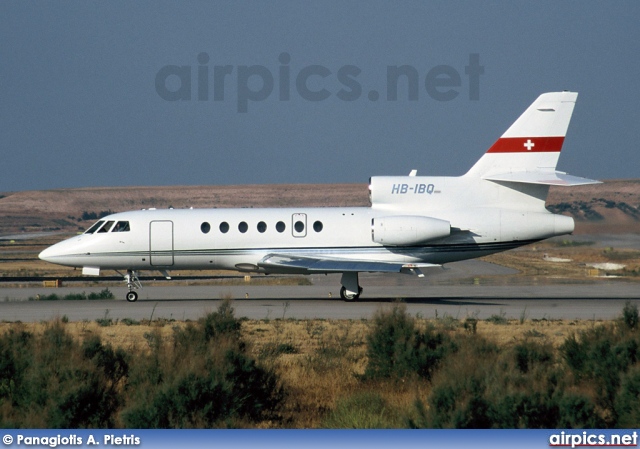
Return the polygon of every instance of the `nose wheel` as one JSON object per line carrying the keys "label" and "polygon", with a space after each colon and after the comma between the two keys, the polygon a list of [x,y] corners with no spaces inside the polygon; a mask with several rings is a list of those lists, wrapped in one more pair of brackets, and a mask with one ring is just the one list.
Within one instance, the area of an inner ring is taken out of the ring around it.
{"label": "nose wheel", "polygon": [[136,289],[143,288],[139,280],[136,272],[132,270],[128,270],[126,275],[124,277],[127,284],[128,291],[125,297],[128,302],[135,302],[138,298],[138,294],[133,290]]}

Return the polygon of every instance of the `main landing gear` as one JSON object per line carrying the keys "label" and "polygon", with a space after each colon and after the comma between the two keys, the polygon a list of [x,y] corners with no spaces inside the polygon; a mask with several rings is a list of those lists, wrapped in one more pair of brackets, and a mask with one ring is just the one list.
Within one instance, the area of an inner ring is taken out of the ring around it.
{"label": "main landing gear", "polygon": [[341,282],[342,286],[340,292],[341,298],[345,301],[349,302],[358,300],[363,290],[359,285],[358,278],[358,272],[344,272],[342,275]]}
{"label": "main landing gear", "polygon": [[138,298],[138,294],[133,290],[136,289],[143,288],[139,280],[136,272],[132,270],[127,270],[127,274],[124,277],[127,284],[128,290],[126,294],[126,300],[129,302],[135,302]]}

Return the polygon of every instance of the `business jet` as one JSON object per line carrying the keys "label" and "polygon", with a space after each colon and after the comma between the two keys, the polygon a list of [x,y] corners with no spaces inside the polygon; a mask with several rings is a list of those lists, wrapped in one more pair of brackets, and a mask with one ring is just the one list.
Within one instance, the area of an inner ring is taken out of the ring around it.
{"label": "business jet", "polygon": [[358,277],[360,272],[395,272],[424,276],[423,269],[512,249],[548,238],[574,232],[574,220],[570,217],[551,213],[544,207],[549,187],[593,184],[599,181],[572,176],[555,169],[578,94],[566,91],[541,94],[489,149],[466,174],[458,177],[421,177],[413,169],[408,176],[383,176],[370,178],[370,207],[340,207],[236,209],[153,209],[116,213],[100,219],[85,232],[49,247],[40,253],[40,259],[60,265],[82,268],[83,275],[99,275],[101,270],[115,270],[124,276],[128,289],[125,300],[133,302],[139,298],[136,289],[141,287],[137,272],[144,270],[158,270],[169,279],[169,270],[197,270],[220,269],[269,274],[341,273],[341,297],[347,301],[357,300],[362,292]]}

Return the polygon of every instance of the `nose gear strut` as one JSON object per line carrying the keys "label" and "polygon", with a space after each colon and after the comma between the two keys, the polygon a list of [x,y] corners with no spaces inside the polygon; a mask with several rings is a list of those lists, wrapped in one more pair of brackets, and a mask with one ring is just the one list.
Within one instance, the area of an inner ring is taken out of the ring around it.
{"label": "nose gear strut", "polygon": [[138,298],[138,294],[133,290],[142,288],[142,286],[137,275],[136,271],[131,270],[127,270],[127,274],[124,277],[127,284],[128,291],[126,295],[126,300],[129,302],[135,302]]}

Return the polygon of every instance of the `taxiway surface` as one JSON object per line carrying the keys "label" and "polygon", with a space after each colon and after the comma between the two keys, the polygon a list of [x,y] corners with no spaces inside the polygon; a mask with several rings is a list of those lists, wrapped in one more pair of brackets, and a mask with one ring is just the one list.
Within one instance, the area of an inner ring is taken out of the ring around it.
{"label": "taxiway surface", "polygon": [[[70,321],[92,320],[106,316],[113,319],[129,318],[138,320],[163,318],[180,320],[200,318],[205,314],[216,310],[222,298],[232,298],[236,316],[257,319],[293,318],[302,319],[369,319],[380,308],[400,299],[406,302],[409,313],[427,318],[449,316],[460,319],[470,316],[485,319],[495,315],[513,319],[611,319],[619,316],[627,300],[640,306],[640,293],[637,284],[613,281],[582,285],[530,285],[520,286],[452,285],[423,286],[407,285],[366,285],[366,291],[360,301],[351,303],[342,301],[339,296],[339,279],[333,277],[336,282],[329,285],[322,282],[309,286],[225,285],[178,286],[172,285],[146,287],[140,291],[140,300],[135,303],[128,303],[123,299],[125,289],[120,287],[111,289],[119,297],[114,300],[70,301],[25,301],[25,297],[51,293],[51,289],[35,288],[9,289],[3,288],[0,292],[0,320],[31,322],[66,316]],[[101,287],[83,288],[57,288],[55,292],[61,296],[71,292],[99,291]]]}

